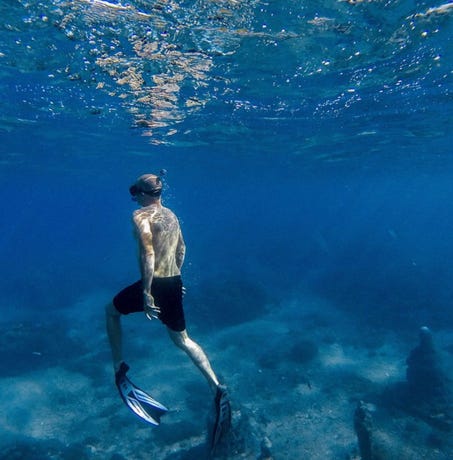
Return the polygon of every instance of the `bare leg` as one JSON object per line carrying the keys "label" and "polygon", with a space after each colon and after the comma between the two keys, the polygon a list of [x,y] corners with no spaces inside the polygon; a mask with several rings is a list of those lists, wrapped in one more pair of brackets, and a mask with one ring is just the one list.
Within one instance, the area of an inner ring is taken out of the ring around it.
{"label": "bare leg", "polygon": [[106,329],[110,344],[112,355],[114,370],[116,373],[119,369],[120,365],[122,361],[122,340],[121,317],[120,313],[116,309],[113,304],[108,304],[106,307]]}
{"label": "bare leg", "polygon": [[206,378],[214,394],[216,393],[219,382],[215,374],[205,353],[201,347],[189,337],[186,330],[179,332],[167,328],[169,334],[174,343],[181,349],[187,353],[187,354]]}

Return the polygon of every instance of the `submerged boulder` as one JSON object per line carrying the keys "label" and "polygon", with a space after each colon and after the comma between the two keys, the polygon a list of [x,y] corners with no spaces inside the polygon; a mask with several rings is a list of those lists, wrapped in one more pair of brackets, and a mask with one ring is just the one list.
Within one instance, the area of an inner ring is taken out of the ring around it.
{"label": "submerged boulder", "polygon": [[450,400],[450,383],[443,369],[439,354],[435,348],[431,331],[426,327],[421,327],[419,335],[419,344],[410,353],[406,361],[407,365],[406,375],[407,383],[407,395],[409,399],[421,401],[434,404],[448,404]]}
{"label": "submerged boulder", "polygon": [[453,402],[451,390],[451,381],[443,366],[440,352],[436,349],[431,331],[428,327],[421,327],[419,334],[419,343],[410,353],[406,361],[407,366],[406,373],[406,381],[398,384],[391,388],[385,395],[388,402],[438,428],[449,431],[453,428]]}

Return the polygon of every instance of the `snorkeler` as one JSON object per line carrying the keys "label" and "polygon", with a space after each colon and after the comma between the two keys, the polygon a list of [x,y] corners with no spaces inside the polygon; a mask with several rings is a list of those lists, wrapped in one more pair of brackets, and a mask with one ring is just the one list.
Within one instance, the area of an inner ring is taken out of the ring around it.
{"label": "snorkeler", "polygon": [[112,353],[116,384],[124,401],[137,415],[151,423],[158,424],[160,415],[167,409],[134,385],[126,376],[129,366],[123,361],[122,348],[121,316],[142,311],[149,320],[159,319],[166,327],[173,342],[187,354],[206,378],[215,396],[216,420],[212,436],[215,444],[223,431],[227,430],[230,424],[231,412],[225,386],[221,385],[205,353],[200,346],[188,336],[183,309],[183,284],[181,278],[181,270],[185,255],[185,245],[178,219],[175,214],[161,204],[162,177],[151,174],[144,174],[129,188],[133,199],[140,205],[140,209],[134,211],[133,216],[135,235],[138,241],[141,279],[118,293],[106,309],[106,327]]}

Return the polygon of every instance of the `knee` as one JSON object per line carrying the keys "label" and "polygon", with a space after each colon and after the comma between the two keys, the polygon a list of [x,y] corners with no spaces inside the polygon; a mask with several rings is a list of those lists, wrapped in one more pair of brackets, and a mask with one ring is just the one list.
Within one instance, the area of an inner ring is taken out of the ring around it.
{"label": "knee", "polygon": [[179,333],[172,332],[170,335],[175,345],[179,348],[183,350],[187,350],[190,346],[191,341],[187,334]]}

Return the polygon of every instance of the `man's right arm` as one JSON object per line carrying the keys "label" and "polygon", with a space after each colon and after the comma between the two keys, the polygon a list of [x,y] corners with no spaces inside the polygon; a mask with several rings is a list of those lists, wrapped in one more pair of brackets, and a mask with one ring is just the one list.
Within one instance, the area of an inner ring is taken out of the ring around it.
{"label": "man's right arm", "polygon": [[159,313],[159,308],[155,305],[153,297],[151,293],[151,287],[154,274],[155,254],[152,241],[152,234],[150,224],[146,213],[139,211],[134,212],[133,219],[138,240],[139,246],[139,257],[143,288],[144,304],[145,313],[148,319],[156,318]]}

